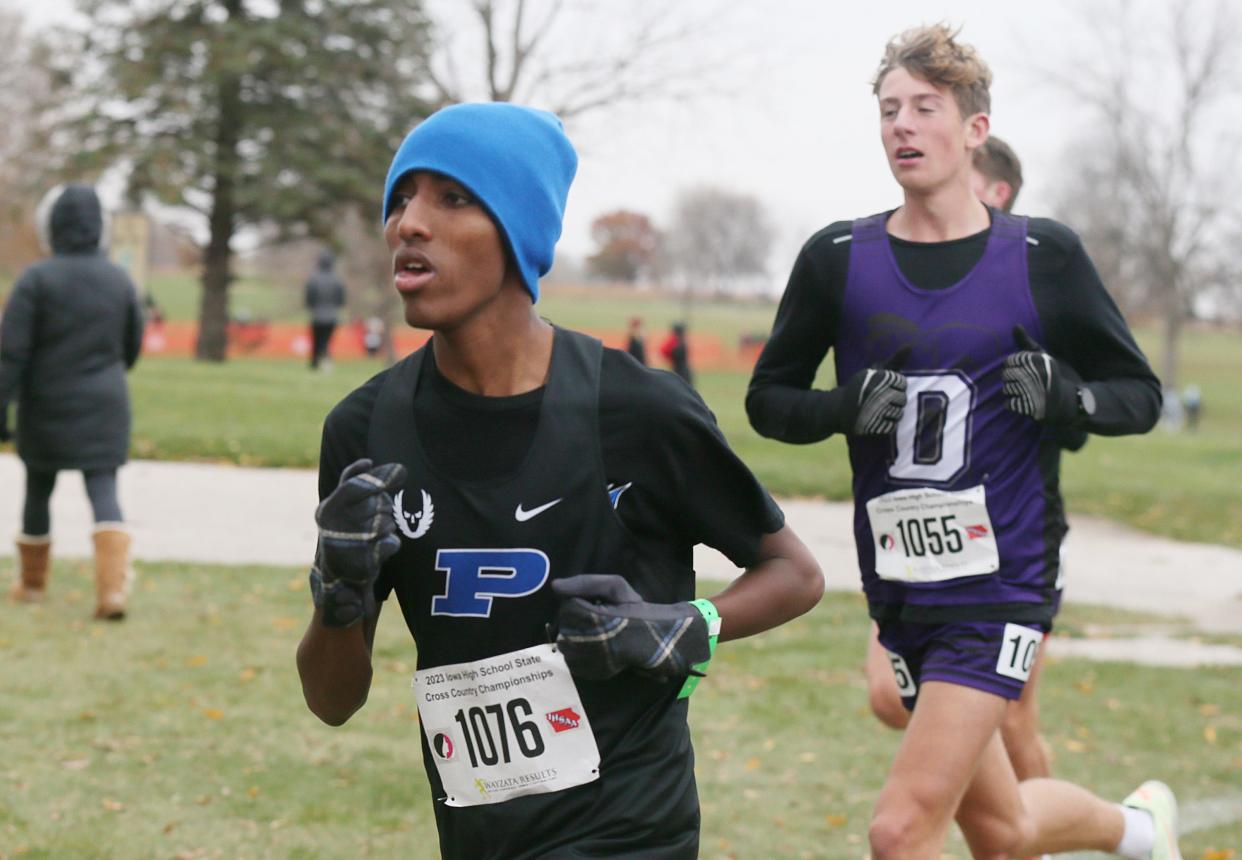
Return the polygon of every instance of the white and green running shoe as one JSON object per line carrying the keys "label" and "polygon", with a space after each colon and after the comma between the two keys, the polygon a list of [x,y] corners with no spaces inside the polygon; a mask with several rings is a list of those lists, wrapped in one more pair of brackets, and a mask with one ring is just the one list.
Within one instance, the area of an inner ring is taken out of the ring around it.
{"label": "white and green running shoe", "polygon": [[1183,860],[1177,844],[1178,826],[1178,811],[1176,799],[1171,789],[1165,783],[1155,780],[1150,780],[1143,783],[1121,802],[1124,806],[1145,810],[1152,816],[1154,828],[1154,837],[1151,860]]}

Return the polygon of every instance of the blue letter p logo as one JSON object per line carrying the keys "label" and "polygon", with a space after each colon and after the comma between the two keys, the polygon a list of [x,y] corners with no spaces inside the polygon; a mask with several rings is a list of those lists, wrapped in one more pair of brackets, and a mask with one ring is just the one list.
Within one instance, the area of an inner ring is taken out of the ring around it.
{"label": "blue letter p logo", "polygon": [[522,597],[536,592],[548,578],[550,565],[547,556],[538,549],[441,549],[437,551],[436,568],[446,573],[445,593],[432,598],[431,615],[486,618],[490,616],[493,597]]}

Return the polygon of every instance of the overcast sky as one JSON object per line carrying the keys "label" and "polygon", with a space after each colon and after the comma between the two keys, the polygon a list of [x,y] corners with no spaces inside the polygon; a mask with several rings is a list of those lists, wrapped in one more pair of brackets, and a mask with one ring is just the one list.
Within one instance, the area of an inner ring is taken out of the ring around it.
{"label": "overcast sky", "polygon": [[[569,132],[580,152],[580,172],[571,193],[561,250],[578,257],[590,253],[589,225],[594,216],[621,207],[647,213],[660,225],[668,224],[677,191],[703,183],[756,195],[764,204],[776,228],[777,246],[770,261],[774,286],[779,288],[802,240],[824,224],[894,206],[900,199],[879,145],[877,111],[869,82],[888,38],[906,27],[943,20],[962,28],[961,38],[978,47],[994,73],[992,128],[1014,146],[1024,163],[1027,181],[1017,210],[1047,214],[1054,188],[1054,173],[1078,122],[1070,97],[1041,81],[1036,69],[1064,57],[1081,37],[1072,0],[1020,4],[978,0],[887,0],[883,3],[846,4],[824,0],[766,0],[762,3],[719,0],[684,0],[664,6],[697,21],[711,21],[704,36],[685,46],[692,62],[701,57],[712,93],[683,104],[651,103],[591,113],[570,124]],[[45,0],[25,11],[34,25],[63,20],[72,7],[70,0]],[[630,15],[631,1],[595,2],[602,15]],[[461,5],[463,0],[432,0],[432,9],[447,3]],[[377,198],[383,175],[384,165],[377,169]]]}

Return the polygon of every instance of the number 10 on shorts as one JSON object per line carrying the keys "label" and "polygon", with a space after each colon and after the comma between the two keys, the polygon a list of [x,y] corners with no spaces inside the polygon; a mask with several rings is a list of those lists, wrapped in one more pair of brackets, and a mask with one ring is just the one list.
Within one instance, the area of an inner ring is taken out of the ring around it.
{"label": "number 10 on shorts", "polygon": [[1007,623],[1004,629],[1003,638],[996,668],[998,674],[1024,682],[1028,680],[1043,637],[1042,633],[1038,630],[1012,623]]}

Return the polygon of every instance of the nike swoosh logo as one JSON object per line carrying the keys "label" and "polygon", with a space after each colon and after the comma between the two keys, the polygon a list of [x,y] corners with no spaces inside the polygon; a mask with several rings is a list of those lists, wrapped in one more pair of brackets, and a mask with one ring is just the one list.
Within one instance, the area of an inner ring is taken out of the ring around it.
{"label": "nike swoosh logo", "polygon": [[521,504],[516,507],[514,515],[517,522],[524,522],[529,520],[559,503],[564,498],[559,498],[555,500],[529,510],[524,510]]}

